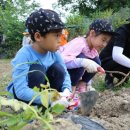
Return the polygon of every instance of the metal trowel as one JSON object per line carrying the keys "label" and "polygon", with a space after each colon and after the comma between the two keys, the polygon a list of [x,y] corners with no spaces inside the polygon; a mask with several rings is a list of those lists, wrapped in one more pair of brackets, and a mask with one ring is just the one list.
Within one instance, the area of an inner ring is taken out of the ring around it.
{"label": "metal trowel", "polygon": [[81,113],[84,115],[89,115],[92,109],[96,103],[97,100],[99,96],[98,92],[94,91],[87,91],[89,92],[84,92],[79,94],[80,101],[80,105]]}

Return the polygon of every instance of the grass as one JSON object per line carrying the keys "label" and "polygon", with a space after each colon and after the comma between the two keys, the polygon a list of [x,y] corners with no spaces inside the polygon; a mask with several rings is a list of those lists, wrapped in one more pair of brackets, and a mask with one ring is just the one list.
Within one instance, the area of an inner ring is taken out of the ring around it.
{"label": "grass", "polygon": [[92,85],[97,91],[102,92],[105,90],[104,77],[104,75],[96,74],[96,75],[93,80]]}
{"label": "grass", "polygon": [[10,63],[11,59],[0,59],[0,91],[5,91],[6,86],[8,85],[11,79],[11,64]]}
{"label": "grass", "polygon": [[[104,81],[105,75],[101,75],[97,74],[94,78],[92,85],[93,85],[93,86],[97,91],[102,92],[106,90]],[[124,83],[124,84],[114,88],[111,90],[116,91],[121,90],[123,88],[130,88],[130,81],[129,79],[128,83]]]}
{"label": "grass", "polygon": [[9,64],[11,60],[12,59],[0,59],[0,62]]}

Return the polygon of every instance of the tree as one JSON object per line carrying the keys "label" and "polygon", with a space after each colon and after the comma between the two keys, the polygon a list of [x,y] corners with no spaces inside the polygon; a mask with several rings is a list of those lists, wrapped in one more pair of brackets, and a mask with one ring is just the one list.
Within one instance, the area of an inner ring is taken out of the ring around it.
{"label": "tree", "polygon": [[38,5],[34,0],[32,5],[32,3],[30,3],[30,0],[1,0],[0,5],[0,33],[4,34],[6,37],[6,43],[0,46],[0,55],[3,55],[7,57],[12,57],[21,46],[22,37],[22,33],[25,29],[25,21],[27,17],[32,11],[38,7]]}
{"label": "tree", "polygon": [[[121,7],[130,7],[130,1],[128,0],[58,0],[58,5],[63,7],[67,10],[70,10],[71,12],[75,13],[73,12],[78,12],[79,14],[84,15],[90,16],[90,14],[97,10],[102,11],[106,10],[107,9],[113,9],[114,11],[115,12],[119,10],[120,10]],[[71,9],[71,11],[70,9],[70,5],[72,6]]]}

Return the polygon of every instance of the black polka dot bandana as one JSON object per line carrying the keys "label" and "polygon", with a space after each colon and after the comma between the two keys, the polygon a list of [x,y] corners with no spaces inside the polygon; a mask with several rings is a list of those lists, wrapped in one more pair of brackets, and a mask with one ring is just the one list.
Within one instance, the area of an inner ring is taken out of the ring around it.
{"label": "black polka dot bandana", "polygon": [[34,35],[37,31],[38,32],[42,34],[44,34],[51,31],[52,30],[62,29],[64,28],[64,24],[63,23],[56,12],[51,10],[46,9],[42,9],[42,8],[34,12],[30,15],[26,21],[26,26],[28,29],[29,33]]}
{"label": "black polka dot bandana", "polygon": [[92,29],[96,31],[97,32],[103,32],[111,34],[115,34],[115,33],[111,24],[108,20],[102,19],[96,19],[90,26],[90,30],[92,30]]}

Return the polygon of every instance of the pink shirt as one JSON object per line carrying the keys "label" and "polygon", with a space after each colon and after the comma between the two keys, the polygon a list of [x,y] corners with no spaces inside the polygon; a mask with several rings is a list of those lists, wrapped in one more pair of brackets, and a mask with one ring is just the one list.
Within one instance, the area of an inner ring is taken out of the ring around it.
{"label": "pink shirt", "polygon": [[82,37],[78,37],[74,39],[69,42],[63,46],[60,47],[59,52],[60,52],[62,57],[63,57],[65,63],[75,60],[78,55],[82,53],[83,54],[87,57],[85,58],[89,58],[92,59],[96,57],[97,55],[98,57],[98,53],[96,49],[95,48],[91,49],[89,47],[87,43],[86,38]]}

